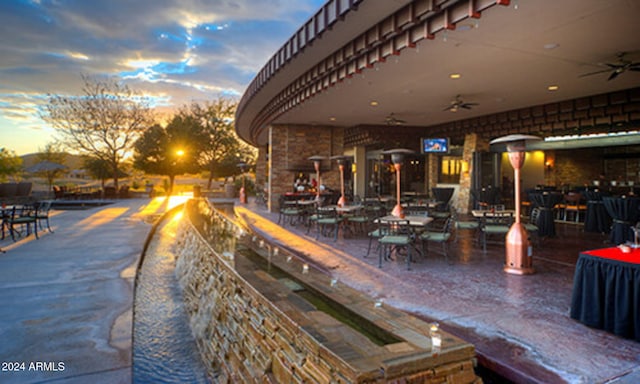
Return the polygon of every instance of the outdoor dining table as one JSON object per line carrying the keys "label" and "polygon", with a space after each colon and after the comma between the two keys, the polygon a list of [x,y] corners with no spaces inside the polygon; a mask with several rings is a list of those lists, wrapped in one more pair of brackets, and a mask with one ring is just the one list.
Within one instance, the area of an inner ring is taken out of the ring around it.
{"label": "outdoor dining table", "polygon": [[586,190],[582,192],[587,202],[586,214],[585,216],[584,231],[587,232],[606,233],[610,231],[610,218],[604,205],[602,192],[595,190]]}
{"label": "outdoor dining table", "polygon": [[510,210],[504,209],[506,210],[472,210],[472,216],[476,218],[491,217],[496,217],[511,216],[515,215],[515,210]]}
{"label": "outdoor dining table", "polygon": [[433,221],[432,217],[420,215],[406,215],[402,218],[395,216],[391,215],[387,215],[379,218],[374,221],[376,223],[384,222],[403,221],[408,221],[410,226],[417,227],[424,227]]}
{"label": "outdoor dining table", "polygon": [[639,202],[638,198],[622,196],[620,197],[603,197],[604,205],[613,222],[610,237],[611,243],[616,245],[624,243],[627,241],[633,240],[633,232],[631,227],[635,225],[638,220],[638,214]]}
{"label": "outdoor dining table", "polygon": [[618,247],[613,247],[582,252],[576,264],[571,303],[570,317],[590,327],[606,330],[619,336],[640,341],[640,275],[640,249],[630,247],[630,252],[625,253]]}
{"label": "outdoor dining table", "polygon": [[556,235],[554,216],[553,210],[556,204],[560,203],[563,199],[563,194],[556,192],[532,192],[528,194],[530,199],[534,205],[540,208],[540,215],[538,221],[538,235],[541,237],[552,237]]}

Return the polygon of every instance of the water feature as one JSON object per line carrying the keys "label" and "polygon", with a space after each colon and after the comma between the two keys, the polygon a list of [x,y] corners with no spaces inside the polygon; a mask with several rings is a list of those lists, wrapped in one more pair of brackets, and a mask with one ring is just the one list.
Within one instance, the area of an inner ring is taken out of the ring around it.
{"label": "water feature", "polygon": [[158,225],[157,241],[151,242],[138,273],[134,305],[133,383],[209,383],[208,379],[189,326],[189,319],[185,311],[181,293],[174,274],[175,258],[172,249],[177,220],[168,220]]}

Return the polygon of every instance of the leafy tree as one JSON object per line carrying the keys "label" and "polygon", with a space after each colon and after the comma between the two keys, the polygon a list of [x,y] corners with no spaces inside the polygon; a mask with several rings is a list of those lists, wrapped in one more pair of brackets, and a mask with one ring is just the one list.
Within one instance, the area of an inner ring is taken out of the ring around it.
{"label": "leafy tree", "polygon": [[5,149],[6,148],[0,148],[0,181],[7,181],[8,176],[12,176],[16,175],[20,172],[22,164],[22,159],[16,155],[14,151]]}
{"label": "leafy tree", "polygon": [[147,130],[136,142],[134,146],[135,150],[133,160],[134,167],[150,174],[164,175],[169,177],[168,194],[172,194],[175,176],[186,173],[196,173],[199,169],[198,160],[206,142],[206,136],[200,125],[192,117],[179,114],[174,116],[170,123],[165,127],[156,124]]}
{"label": "leafy tree", "polygon": [[[59,149],[54,143],[47,143],[44,148],[41,148],[36,156],[39,162],[45,161],[57,164],[64,165],[66,158],[66,154]],[[53,168],[49,169],[45,169],[41,171],[35,172],[35,174],[46,179],[48,184],[49,192],[52,189],[53,181],[66,171],[62,168]]]}
{"label": "leafy tree", "polygon": [[199,159],[199,164],[209,172],[208,188],[210,189],[214,177],[224,177],[238,174],[239,170],[236,165],[241,160],[250,164],[255,161],[255,150],[250,146],[239,139],[234,131],[233,120],[237,106],[237,102],[224,98],[220,98],[202,105],[195,103],[191,104],[188,108],[184,108],[180,113],[185,116],[190,116],[200,124],[206,133],[206,145]]}
{"label": "leafy tree", "polygon": [[82,96],[66,96],[56,95],[50,96],[49,100],[42,113],[42,118],[54,127],[60,135],[60,141],[70,149],[106,162],[109,166],[116,190],[118,189],[118,173],[125,154],[131,151],[134,143],[150,124],[151,118],[150,100],[131,89],[127,86],[112,80],[101,81],[83,76],[84,83]]}
{"label": "leafy tree", "polygon": [[[87,171],[91,177],[101,181],[101,187],[104,191],[106,180],[113,177],[112,171],[109,163],[102,159],[94,157],[85,157],[83,166]],[[119,179],[120,178],[128,176],[119,166],[118,175]]]}

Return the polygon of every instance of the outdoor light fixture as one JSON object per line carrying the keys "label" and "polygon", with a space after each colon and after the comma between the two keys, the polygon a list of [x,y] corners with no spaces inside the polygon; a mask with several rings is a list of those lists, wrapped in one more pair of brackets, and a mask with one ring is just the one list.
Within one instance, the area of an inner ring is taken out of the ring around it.
{"label": "outdoor light fixture", "polygon": [[320,200],[320,187],[321,183],[320,174],[320,168],[322,160],[326,160],[326,157],[318,155],[315,155],[310,157],[307,159],[313,161],[315,170],[316,172],[316,179],[317,183],[316,190],[316,201],[319,202]]}
{"label": "outdoor light fixture", "polygon": [[515,221],[509,230],[506,236],[506,262],[503,270],[508,273],[521,275],[534,273],[532,262],[529,239],[525,228],[521,223],[520,216],[521,218],[521,192],[520,171],[524,163],[526,148],[526,142],[542,140],[540,137],[528,135],[515,134],[505,136],[492,140],[489,144],[505,144],[510,162],[514,169],[515,211]]}
{"label": "outdoor light fixture", "polygon": [[344,189],[344,172],[345,166],[352,157],[350,156],[340,155],[338,156],[334,156],[330,158],[336,161],[339,167],[340,173],[341,196],[336,204],[340,207],[346,206],[346,201]]}
{"label": "outdoor light fixture", "polygon": [[245,173],[247,165],[246,163],[242,161],[242,162],[238,163],[237,165],[240,169],[242,173],[242,186],[240,190],[239,197],[240,203],[242,204],[246,204],[247,202],[245,186]]}
{"label": "outdoor light fixture", "polygon": [[381,152],[384,154],[387,154],[391,155],[391,160],[394,166],[396,173],[396,184],[397,204],[393,209],[391,213],[394,216],[402,218],[404,217],[404,213],[401,204],[401,182],[400,173],[402,165],[406,156],[416,153],[412,150],[399,148],[401,149],[393,149]]}

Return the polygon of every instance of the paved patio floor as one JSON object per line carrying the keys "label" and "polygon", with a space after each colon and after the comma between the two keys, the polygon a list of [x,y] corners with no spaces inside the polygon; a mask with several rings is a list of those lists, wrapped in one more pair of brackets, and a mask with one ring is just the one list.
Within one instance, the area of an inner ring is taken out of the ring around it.
{"label": "paved patio floor", "polygon": [[470,233],[461,235],[450,251],[450,265],[439,252],[438,245],[433,246],[426,257],[418,258],[409,272],[403,260],[387,262],[379,269],[376,250],[366,257],[368,240],[365,236],[340,233],[337,240],[322,236],[316,241],[315,230],[306,235],[306,228],[300,225],[282,227],[274,224],[279,216],[251,203],[246,207],[236,208],[247,220],[284,245],[296,249],[329,270],[340,281],[384,301],[385,305],[391,305],[415,314],[429,321],[437,320],[443,328],[474,344],[482,364],[517,382],[540,383],[640,383],[640,343],[587,327],[570,318],[569,313],[575,263],[581,250],[608,247],[608,235],[584,233],[582,225],[557,224],[558,237],[544,240],[534,251],[535,274],[523,276],[508,274],[502,270],[505,257],[504,244],[489,245],[485,254]]}

